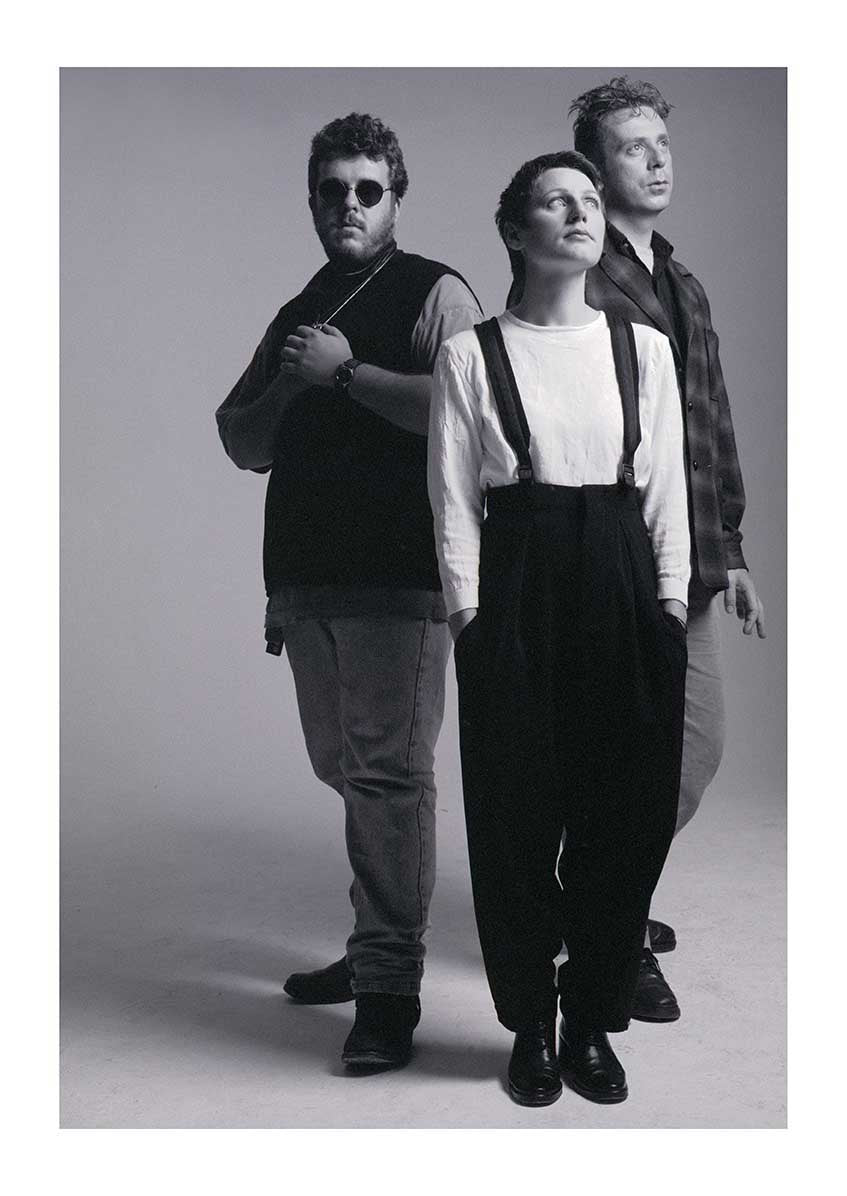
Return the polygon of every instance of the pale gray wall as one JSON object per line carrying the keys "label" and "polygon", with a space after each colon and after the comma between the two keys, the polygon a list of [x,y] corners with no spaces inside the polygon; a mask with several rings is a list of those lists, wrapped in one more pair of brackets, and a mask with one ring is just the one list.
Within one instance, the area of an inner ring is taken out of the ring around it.
{"label": "pale gray wall", "polygon": [[[531,156],[572,144],[566,108],[573,96],[621,69],[656,82],[670,101],[676,181],[675,202],[660,227],[707,288],[717,328],[748,495],[744,546],[768,610],[769,639],[752,644],[725,620],[730,738],[717,786],[780,801],[784,792],[785,619],[785,73],[781,70],[608,68],[591,69],[177,70],[63,70],[62,77],[62,687],[64,815],[77,834],[89,823],[163,813],[231,811],[240,794],[262,792],[281,809],[299,798],[285,779],[306,769],[286,663],[263,654],[260,555],[264,478],[238,472],[223,455],[212,418],[274,314],[323,261],[306,206],[306,162],[310,137],[327,120],[356,108],[381,116],[400,135],[411,180],[398,231],[402,246],[448,262],[467,276],[489,313],[501,310],[508,284],[507,260],[491,220],[497,197],[517,166]],[[441,785],[456,785],[454,710],[450,705],[440,752],[453,763]]]}

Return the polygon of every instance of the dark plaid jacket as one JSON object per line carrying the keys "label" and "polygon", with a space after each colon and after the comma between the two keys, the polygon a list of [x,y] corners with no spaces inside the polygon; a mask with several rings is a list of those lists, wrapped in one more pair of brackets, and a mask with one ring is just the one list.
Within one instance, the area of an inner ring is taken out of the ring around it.
{"label": "dark plaid jacket", "polygon": [[706,588],[718,590],[727,588],[727,568],[746,568],[740,545],[742,537],[739,527],[745,506],[745,495],[738,459],[729,404],[719,360],[718,338],[712,327],[709,303],[701,284],[686,267],[672,257],[673,247],[654,232],[654,251],[668,254],[666,270],[679,318],[676,323],[686,343],[682,344],[658,299],[646,268],[625,253],[625,237],[609,224],[603,256],[587,276],[586,299],[591,306],[617,313],[634,322],[653,326],[668,336],[673,350],[682,401],[687,450],[687,466],[692,544],[692,578],[698,575]]}

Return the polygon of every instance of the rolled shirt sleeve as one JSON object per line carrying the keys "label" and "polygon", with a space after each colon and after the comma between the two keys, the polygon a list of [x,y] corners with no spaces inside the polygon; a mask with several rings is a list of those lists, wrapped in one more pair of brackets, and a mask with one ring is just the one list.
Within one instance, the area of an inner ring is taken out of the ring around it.
{"label": "rolled shirt sleeve", "polygon": [[465,282],[454,274],[444,274],[435,283],[426,298],[412,333],[411,346],[412,358],[416,369],[423,373],[433,373],[435,364],[441,345],[449,338],[462,331],[468,330],[483,319],[483,314],[475,297]]}

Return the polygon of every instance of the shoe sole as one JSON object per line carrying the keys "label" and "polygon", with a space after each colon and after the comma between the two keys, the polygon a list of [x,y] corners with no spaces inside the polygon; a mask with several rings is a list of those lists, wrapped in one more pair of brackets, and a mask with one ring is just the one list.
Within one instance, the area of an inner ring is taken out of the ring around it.
{"label": "shoe sole", "polygon": [[631,1011],[630,1015],[631,1019],[643,1022],[652,1023],[669,1023],[680,1019],[681,1014],[679,1009],[669,1014],[648,1014]]}
{"label": "shoe sole", "polygon": [[410,1061],[411,1055],[401,1058],[392,1058],[373,1052],[363,1052],[355,1054],[342,1054],[342,1062],[349,1071],[363,1073],[404,1068]]}
{"label": "shoe sole", "polygon": [[284,985],[283,990],[290,999],[298,1004],[307,1005],[326,1005],[350,1002],[355,998],[352,992],[348,995],[341,995],[329,997],[311,997],[299,995],[291,991]]}
{"label": "shoe sole", "polygon": [[562,1086],[553,1094],[548,1095],[530,1094],[515,1087],[510,1080],[509,1085],[509,1095],[514,1102],[525,1107],[541,1107],[550,1105],[556,1102],[562,1095],[563,1090]]}

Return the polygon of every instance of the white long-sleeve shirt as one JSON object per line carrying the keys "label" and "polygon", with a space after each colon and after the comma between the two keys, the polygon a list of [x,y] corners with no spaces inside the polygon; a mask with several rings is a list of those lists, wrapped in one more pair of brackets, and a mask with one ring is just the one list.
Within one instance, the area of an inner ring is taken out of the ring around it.
{"label": "white long-sleeve shirt", "polygon": [[[531,433],[530,452],[536,482],[566,486],[616,483],[623,452],[623,418],[608,325],[602,313],[585,326],[531,326],[507,311],[498,318]],[[505,438],[475,332],[463,331],[442,344],[436,363],[429,426],[428,487],[434,517],[436,546],[447,614],[478,605],[479,545],[487,489],[517,483],[517,457]],[[667,337],[653,328],[633,325],[639,365],[639,403],[641,440],[634,459],[635,481],[656,564],[658,598],[687,602],[690,554],[681,411],[672,352]]]}

